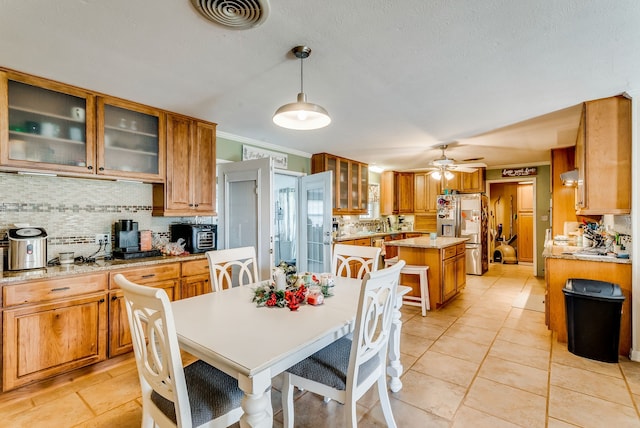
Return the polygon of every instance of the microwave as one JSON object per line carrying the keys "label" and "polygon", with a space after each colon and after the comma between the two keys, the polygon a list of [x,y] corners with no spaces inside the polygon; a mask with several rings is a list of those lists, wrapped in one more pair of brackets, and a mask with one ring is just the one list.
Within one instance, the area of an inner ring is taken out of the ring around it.
{"label": "microwave", "polygon": [[217,235],[217,225],[209,224],[170,224],[171,242],[177,242],[181,237],[185,242],[185,250],[192,254],[205,252],[216,249]]}

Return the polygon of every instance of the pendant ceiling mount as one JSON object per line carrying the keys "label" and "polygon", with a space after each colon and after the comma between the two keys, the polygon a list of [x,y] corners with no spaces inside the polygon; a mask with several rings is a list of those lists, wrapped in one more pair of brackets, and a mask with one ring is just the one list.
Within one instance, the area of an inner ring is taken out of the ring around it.
{"label": "pendant ceiling mount", "polygon": [[331,119],[327,111],[319,105],[307,102],[307,98],[304,92],[303,81],[303,62],[311,53],[311,49],[306,46],[296,46],[291,51],[296,58],[300,59],[300,91],[297,96],[297,102],[283,105],[276,111],[273,117],[273,122],[277,125],[285,128],[297,130],[310,130],[322,128],[330,124]]}

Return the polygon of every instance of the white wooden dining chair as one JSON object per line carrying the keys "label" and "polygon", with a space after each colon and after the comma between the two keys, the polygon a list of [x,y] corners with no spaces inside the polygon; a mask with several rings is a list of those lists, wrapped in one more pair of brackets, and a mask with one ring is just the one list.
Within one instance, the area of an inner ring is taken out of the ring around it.
{"label": "white wooden dining chair", "polygon": [[183,368],[172,311],[165,289],[138,285],[128,280],[121,274],[116,274],[115,283],[123,290],[125,303],[142,393],[143,414],[142,419],[142,427],[226,427],[238,422],[243,413],[240,406],[243,395],[236,379],[200,360]]}
{"label": "white wooden dining chair", "polygon": [[229,288],[233,286],[250,284],[259,281],[255,248],[251,246],[227,249],[207,251],[206,255],[208,259],[210,272],[210,277],[213,291],[219,291],[225,288]]}
{"label": "white wooden dining chair", "polygon": [[387,427],[396,427],[388,396],[386,364],[388,346],[400,272],[406,262],[400,261],[389,268],[366,274],[362,282],[353,339],[342,338],[288,369],[284,374],[282,392],[283,419],[285,427],[294,427],[293,386],[336,400],[346,406],[346,426],[357,427],[356,403],[376,382],[380,401]]}
{"label": "white wooden dining chair", "polygon": [[332,271],[335,276],[341,276],[362,279],[366,273],[377,271],[381,252],[381,247],[360,246],[344,244],[335,244],[333,248],[332,267]]}

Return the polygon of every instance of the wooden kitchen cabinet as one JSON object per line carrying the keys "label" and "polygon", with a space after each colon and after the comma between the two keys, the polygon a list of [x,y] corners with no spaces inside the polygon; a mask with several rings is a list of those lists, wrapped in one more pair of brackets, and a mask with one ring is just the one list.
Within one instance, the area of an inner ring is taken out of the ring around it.
{"label": "wooden kitchen cabinet", "polygon": [[441,297],[440,302],[444,303],[457,294],[466,285],[466,261],[465,244],[459,244],[442,249],[442,278]]}
{"label": "wooden kitchen cabinet", "polygon": [[180,263],[170,263],[158,265],[110,271],[109,276],[110,289],[109,296],[109,358],[128,352],[132,350],[132,345],[123,292],[119,288],[115,282],[114,277],[118,273],[122,274],[129,280],[135,283],[152,287],[163,288],[171,301],[176,300],[179,292],[180,274]]}
{"label": "wooden kitchen cabinet", "polygon": [[380,211],[382,215],[401,214],[409,214],[414,212],[414,173],[390,171],[385,171],[381,174],[380,197]]}
{"label": "wooden kitchen cabinet", "polygon": [[207,259],[184,262],[180,265],[182,271],[180,285],[180,298],[182,299],[212,292],[212,289],[210,281],[210,271],[208,261]]}
{"label": "wooden kitchen cabinet", "polygon": [[216,124],[206,122],[187,117],[171,114],[167,114],[167,133],[166,182],[162,184],[155,184],[153,188],[153,216],[178,216],[215,215],[216,163]]}
{"label": "wooden kitchen cabinet", "polygon": [[71,86],[11,71],[0,71],[0,165],[3,170],[40,171],[71,175],[92,175],[96,173],[95,104],[95,96],[90,92]]}
{"label": "wooden kitchen cabinet", "polygon": [[545,263],[546,297],[545,296],[546,320],[549,328],[557,337],[558,342],[566,343],[568,338],[566,326],[566,311],[564,294],[562,290],[565,286],[568,278],[583,278],[614,283],[619,285],[625,298],[622,307],[620,323],[619,354],[626,357],[629,355],[632,345],[632,323],[631,304],[633,300],[632,267],[631,263],[621,263],[555,258],[547,257]]}
{"label": "wooden kitchen cabinet", "polygon": [[4,391],[107,359],[107,275],[102,273],[46,280],[31,281],[3,286],[3,313],[2,382]]}
{"label": "wooden kitchen cabinet", "polygon": [[[464,243],[455,244],[442,248],[431,248],[429,237],[416,239],[418,246],[386,245],[387,251],[391,248],[395,248],[399,259],[404,260],[407,264],[429,266],[428,276],[430,305],[434,309],[440,307],[457,295],[466,286],[466,255]],[[420,296],[420,287],[416,275],[402,275],[402,284],[412,287],[412,291],[407,295],[414,296]],[[424,247],[419,246],[419,240],[424,239]]]}
{"label": "wooden kitchen cabinet", "polygon": [[432,178],[430,172],[421,173],[414,173],[414,213],[424,213],[435,214],[437,211],[437,198],[441,193],[441,182]]}
{"label": "wooden kitchen cabinet", "polygon": [[460,185],[459,191],[463,193],[479,193],[486,192],[485,183],[485,169],[484,167],[478,168],[473,172],[465,172],[457,173],[460,177],[459,183]]}
{"label": "wooden kitchen cabinet", "polygon": [[116,98],[97,95],[88,91],[40,78],[10,71],[0,71],[0,127],[0,166],[5,170],[53,172],[60,175],[108,178],[123,178],[148,182],[164,182],[165,168],[164,113],[159,110]]}
{"label": "wooden kitchen cabinet", "polygon": [[576,144],[575,157],[575,164],[578,171],[579,179],[576,191],[576,210],[578,215],[629,214],[631,209],[631,100],[623,96],[617,96],[584,103]]}
{"label": "wooden kitchen cabinet", "polygon": [[360,162],[340,157],[326,153],[321,153],[312,155],[312,173],[316,173],[328,171],[333,171],[332,183],[332,187],[334,191],[333,214],[338,215],[367,214],[368,202],[368,165]]}
{"label": "wooden kitchen cabinet", "polygon": [[97,97],[97,174],[101,175],[121,177],[148,182],[164,182],[165,174],[165,154],[166,150],[165,133],[165,114],[160,110],[112,97]]}

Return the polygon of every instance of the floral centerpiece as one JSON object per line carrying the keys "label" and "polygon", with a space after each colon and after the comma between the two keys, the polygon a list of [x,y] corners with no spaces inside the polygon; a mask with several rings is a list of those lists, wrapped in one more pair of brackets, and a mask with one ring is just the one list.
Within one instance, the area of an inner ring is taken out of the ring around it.
{"label": "floral centerpiece", "polygon": [[278,290],[272,281],[266,281],[254,289],[254,296],[252,301],[257,303],[258,306],[277,307],[283,307],[287,306],[291,309],[297,309],[300,303],[304,302],[308,289],[303,283],[298,286],[288,287],[284,290]]}
{"label": "floral centerpiece", "polygon": [[301,276],[296,275],[296,270],[295,265],[291,265],[285,262],[282,262],[274,269],[278,271],[284,271],[286,275],[287,283],[286,289],[278,287],[276,281],[271,280],[265,281],[254,289],[254,295],[252,301],[256,303],[259,307],[263,306],[272,307],[288,307],[292,310],[297,310],[300,304],[304,304],[309,293],[309,289],[319,289],[323,297],[328,297],[333,295],[332,291],[333,283],[321,280],[317,275],[309,273]]}

